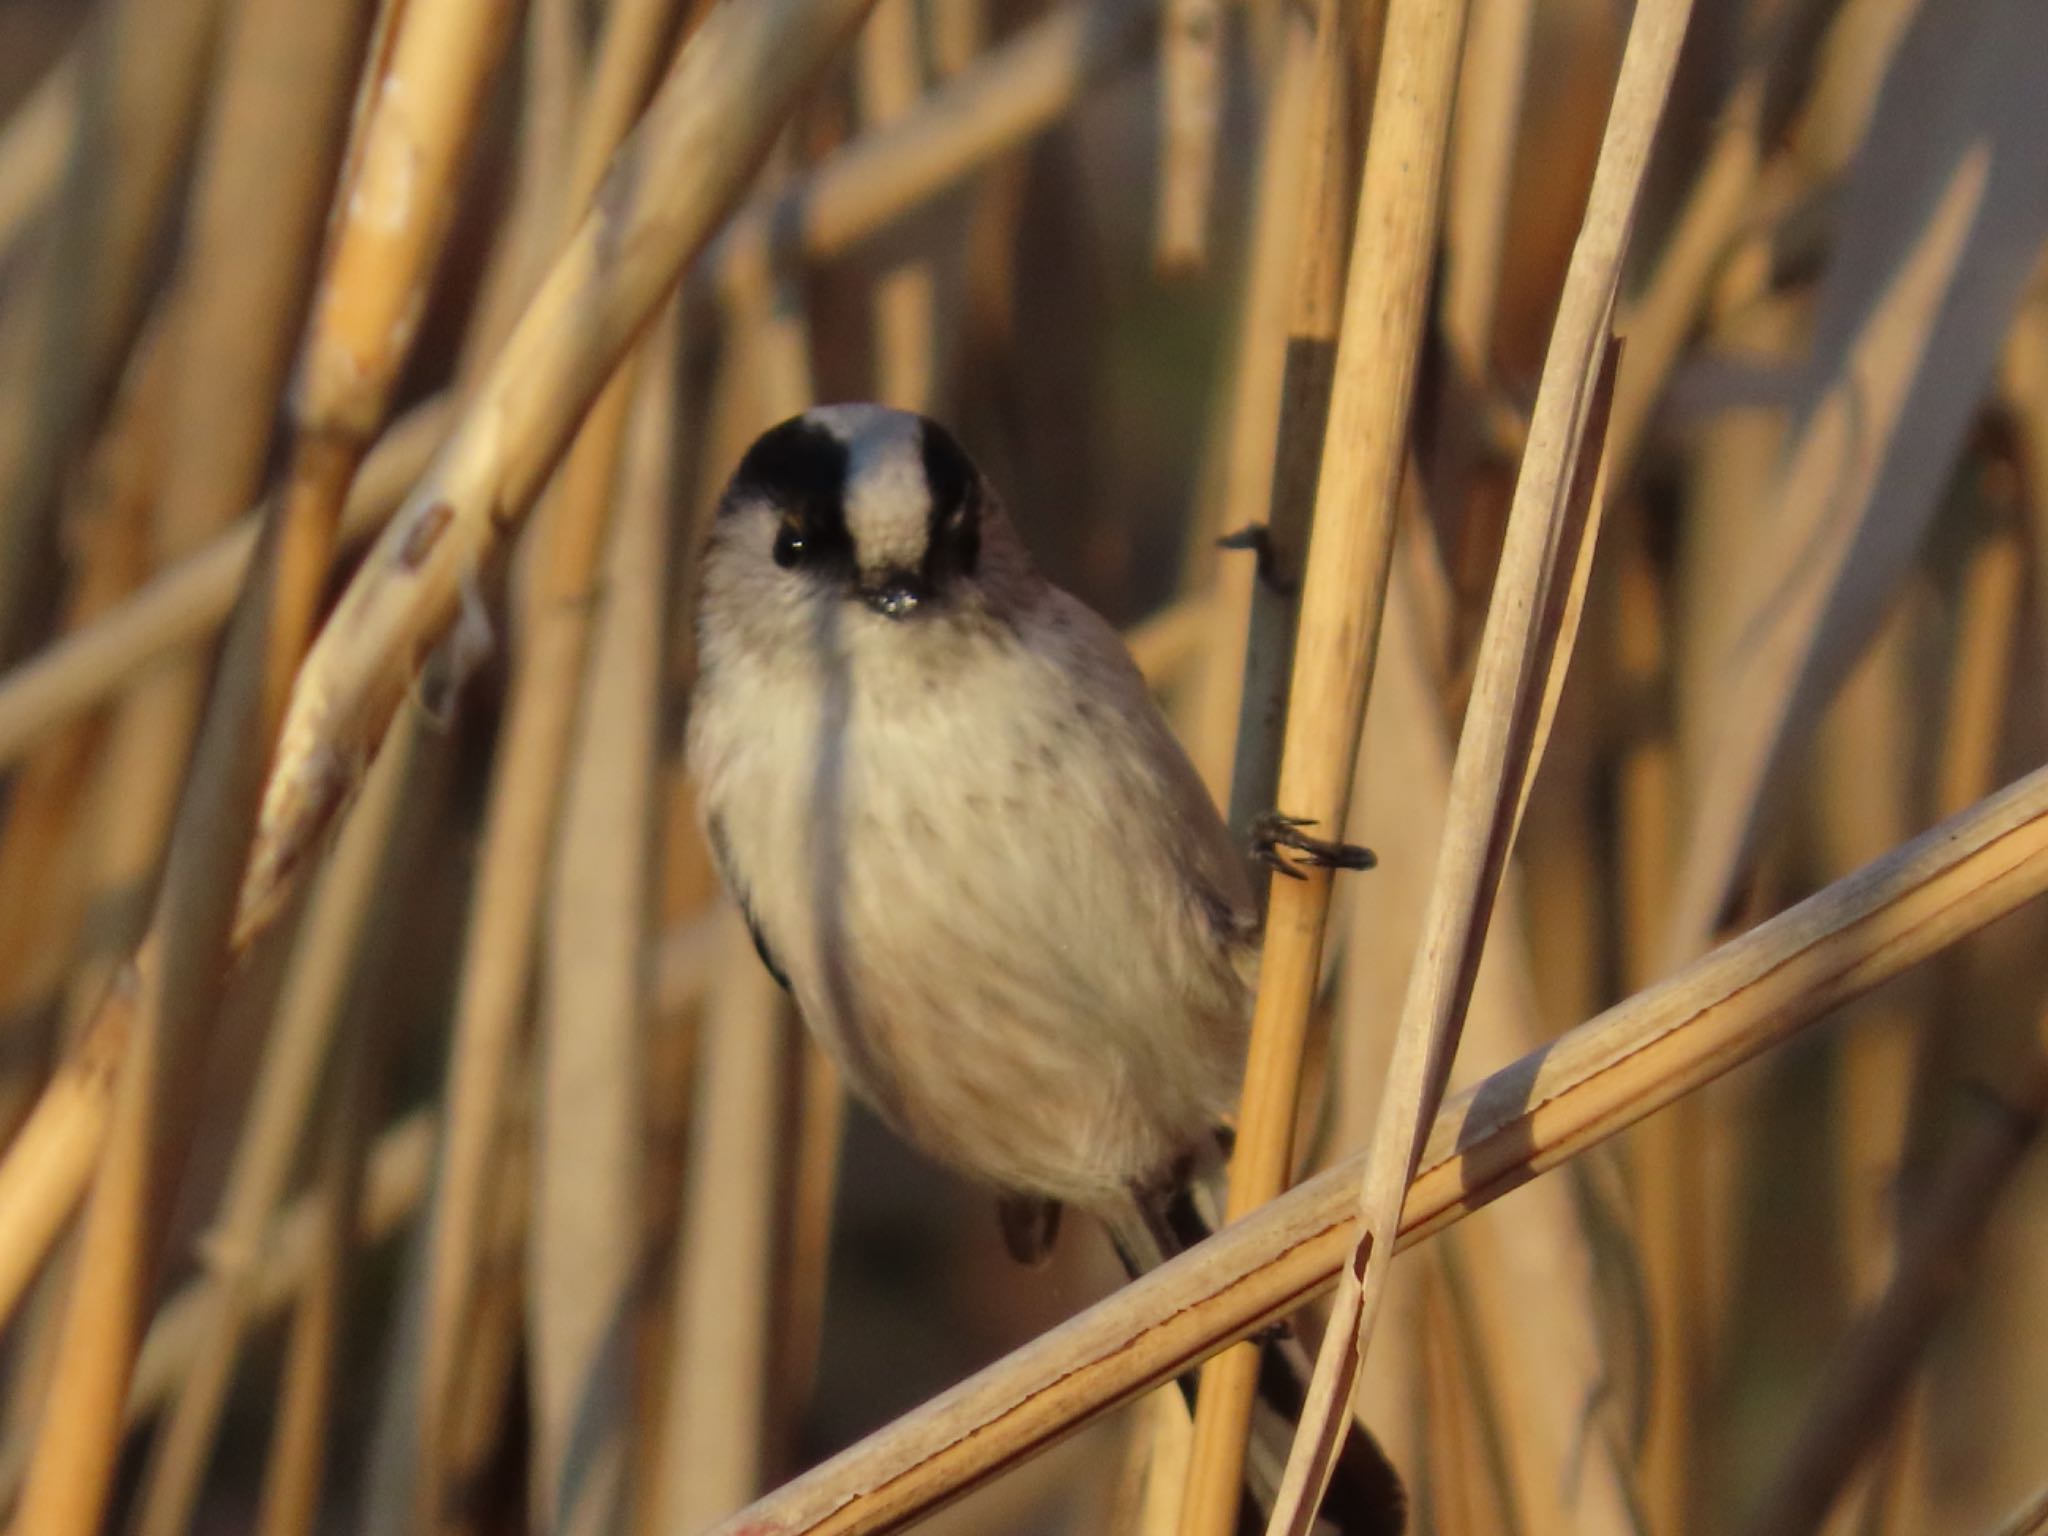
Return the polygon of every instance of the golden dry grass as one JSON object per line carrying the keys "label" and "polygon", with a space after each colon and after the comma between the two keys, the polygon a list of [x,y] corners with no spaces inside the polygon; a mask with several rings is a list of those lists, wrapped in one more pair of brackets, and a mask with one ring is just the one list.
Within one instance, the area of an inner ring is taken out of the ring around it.
{"label": "golden dry grass", "polygon": [[[2048,1090],[2048,706],[2048,118],[2037,109],[2048,19],[2020,0],[1686,0],[1230,5],[1214,0],[155,0],[0,0],[0,1496],[14,1535],[552,1531],[628,1536],[894,1530],[959,1498],[962,1530],[1234,1532],[1257,1328],[1285,1316],[1325,1349],[1273,1529],[1302,1533],[1354,1401],[1407,1474],[1418,1532],[1635,1535],[2038,1529],[2048,1345],[2037,1304],[2044,1184],[2029,1158]],[[1274,806],[1380,850],[1376,872],[1275,879],[1225,1233],[1125,1288],[1077,1222],[1049,1275],[1004,1266],[982,1197],[914,1163],[846,1102],[716,893],[676,750],[689,691],[691,566],[709,500],[746,441],[810,400],[870,396],[952,420],[998,478],[1050,571],[1116,617],[1234,825]],[[1170,1391],[1112,1410],[1206,1361],[1195,1418]],[[1216,539],[1260,523],[1271,580]],[[1019,1464],[1071,1434],[1054,1473]]]}

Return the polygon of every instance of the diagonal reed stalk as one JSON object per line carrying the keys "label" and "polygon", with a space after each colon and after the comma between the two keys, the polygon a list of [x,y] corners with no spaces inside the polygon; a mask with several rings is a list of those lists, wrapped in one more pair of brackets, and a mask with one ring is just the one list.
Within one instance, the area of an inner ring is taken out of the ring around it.
{"label": "diagonal reed stalk", "polygon": [[532,500],[622,356],[764,158],[775,128],[873,0],[768,0],[714,11],[695,34],[611,165],[593,204],[462,412],[445,446],[370,554],[308,656],[279,740],[237,926],[243,943],[274,914],[322,831],[353,784],[366,751],[380,737],[422,654],[455,617],[462,585],[495,553]]}
{"label": "diagonal reed stalk", "polygon": [[[2048,770],[2040,770],[1450,1099],[1438,1117],[1404,1206],[1400,1241],[1413,1244],[1770,1049],[1857,997],[2048,891]],[[1341,1163],[731,1518],[715,1536],[774,1530],[786,1536],[836,1536],[899,1529],[930,1508],[1052,1443],[1081,1423],[1296,1308],[1335,1281],[1355,1246],[1359,1156]]]}

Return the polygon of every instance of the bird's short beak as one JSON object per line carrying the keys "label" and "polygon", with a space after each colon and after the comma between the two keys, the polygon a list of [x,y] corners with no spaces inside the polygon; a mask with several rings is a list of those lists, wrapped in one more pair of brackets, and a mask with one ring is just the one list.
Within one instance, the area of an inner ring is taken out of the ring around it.
{"label": "bird's short beak", "polygon": [[927,595],[926,584],[919,575],[911,571],[893,570],[880,574],[875,580],[861,583],[860,596],[874,612],[892,619],[901,620],[913,614]]}

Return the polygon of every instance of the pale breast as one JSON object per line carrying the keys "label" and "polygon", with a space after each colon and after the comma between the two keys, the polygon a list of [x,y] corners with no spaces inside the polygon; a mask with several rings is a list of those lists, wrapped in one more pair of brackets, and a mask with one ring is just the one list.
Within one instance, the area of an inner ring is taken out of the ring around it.
{"label": "pale breast", "polygon": [[1226,1112],[1233,1094],[1246,1002],[1234,952],[1217,930],[1218,898],[1188,880],[1184,810],[1149,758],[1149,719],[1133,723],[1051,659],[990,631],[920,654],[896,627],[850,626],[838,656],[810,672],[723,676],[707,710],[746,709],[754,723],[743,733],[698,723],[731,745],[716,753],[696,751],[735,879],[811,1024],[866,1097],[926,1150],[996,1183],[1092,1204],[1162,1170]]}

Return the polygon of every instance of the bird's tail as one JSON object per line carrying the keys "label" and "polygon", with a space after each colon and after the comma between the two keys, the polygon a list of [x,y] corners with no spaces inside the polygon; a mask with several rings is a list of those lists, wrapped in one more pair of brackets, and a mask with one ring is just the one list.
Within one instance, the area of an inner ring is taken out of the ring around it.
{"label": "bird's tail", "polygon": [[[1246,1458],[1246,1497],[1239,1530],[1255,1535],[1265,1529],[1305,1399],[1311,1361],[1289,1326],[1283,1323],[1256,1341],[1261,1352],[1261,1368]],[[1111,1238],[1133,1279],[1172,1260],[1212,1234],[1220,1224],[1211,1180],[1186,1180],[1171,1192],[1133,1194],[1121,1209],[1106,1216]],[[1398,1473],[1368,1430],[1353,1422],[1320,1513],[1318,1531],[1327,1536],[1401,1536],[1406,1527],[1407,1494]],[[1190,1372],[1178,1380],[1192,1412],[1197,1377]]]}

